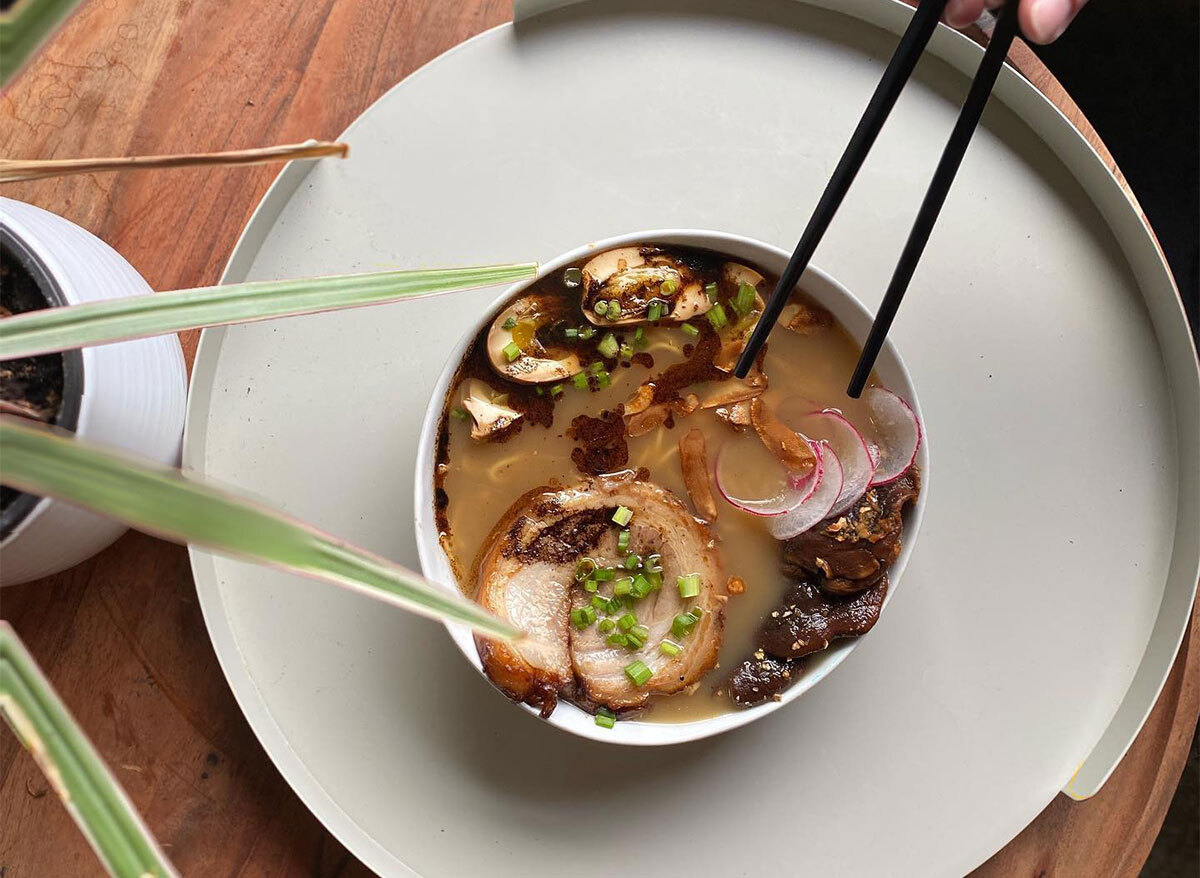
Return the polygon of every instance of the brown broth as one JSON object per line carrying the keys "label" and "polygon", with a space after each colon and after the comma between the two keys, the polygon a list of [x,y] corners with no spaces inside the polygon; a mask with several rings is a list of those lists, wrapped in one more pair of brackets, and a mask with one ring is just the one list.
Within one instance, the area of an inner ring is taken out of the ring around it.
{"label": "brown broth", "polygon": [[[504,442],[481,442],[470,439],[470,424],[443,418],[447,434],[440,483],[449,499],[445,512],[449,532],[442,537],[465,594],[472,595],[472,565],[489,531],[519,496],[536,486],[555,481],[568,486],[584,480],[570,456],[577,443],[565,435],[572,419],[581,414],[597,415],[628,400],[640,384],[683,358],[682,347],[693,340],[677,327],[645,327],[653,369],[637,364],[612,370],[612,385],[602,390],[577,390],[568,382],[555,407],[550,429],[528,424]],[[726,576],[739,576],[745,583],[745,592],[728,598],[724,639],[718,665],[689,693],[656,697],[642,719],[682,723],[734,710],[729,697],[714,693],[732,668],[753,652],[759,625],[781,598],[786,582],[780,570],[780,545],[770,535],[763,519],[743,512],[721,499],[714,487],[719,513],[713,527],[719,536]],[[846,396],[843,390],[859,356],[859,347],[839,324],[804,336],[779,327],[772,334],[763,367],[770,381],[763,402],[775,409],[791,401],[782,411],[808,409],[801,401],[812,400],[814,409],[835,407],[862,430],[869,422],[861,403]],[[751,428],[739,434],[709,410],[699,410],[687,417],[676,416],[673,428],[663,427],[629,441],[629,468],[646,467],[652,481],[673,492],[691,509],[679,465],[677,443],[690,429],[699,428],[705,436],[710,469],[719,451],[736,456],[740,490],[768,490],[779,469]],[[564,295],[559,275],[543,279],[531,291]],[[759,288],[765,293],[774,288],[775,278],[768,275]],[[457,381],[448,399],[457,400]],[[500,388],[503,380],[493,377],[493,385]]]}

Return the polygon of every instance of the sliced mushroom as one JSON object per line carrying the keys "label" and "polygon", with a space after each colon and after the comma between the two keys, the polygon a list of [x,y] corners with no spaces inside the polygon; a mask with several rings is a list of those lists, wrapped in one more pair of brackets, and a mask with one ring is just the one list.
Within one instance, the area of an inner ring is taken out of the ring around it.
{"label": "sliced mushroom", "polygon": [[488,358],[492,366],[500,375],[519,383],[536,384],[560,381],[571,377],[581,371],[582,365],[577,355],[567,350],[548,346],[538,338],[538,330],[569,317],[565,303],[557,299],[525,295],[501,311],[492,324],[486,340]]}
{"label": "sliced mushroom", "polygon": [[463,383],[462,392],[461,407],[468,412],[473,420],[471,435],[473,439],[484,439],[494,437],[510,427],[521,418],[522,414],[504,404],[504,399],[493,391],[491,387],[481,380],[472,378]]}
{"label": "sliced mushroom", "polygon": [[757,398],[750,403],[751,421],[764,445],[790,470],[799,474],[804,474],[814,468],[816,462],[814,453],[806,440],[775,417],[763,403],[761,399]]}
{"label": "sliced mushroom", "polygon": [[755,302],[753,308],[746,314],[736,318],[718,331],[722,346],[713,360],[713,365],[724,372],[732,372],[765,307],[760,286],[764,278],[759,272],[739,263],[729,262],[724,265],[724,279],[736,289],[743,283],[755,288]]}
{"label": "sliced mushroom", "polygon": [[[655,248],[626,247],[603,252],[592,258],[582,269],[584,291],[582,309],[586,319],[599,326],[646,323],[652,302],[660,302],[664,311],[658,319],[668,322],[682,323],[711,309],[712,304],[705,292],[703,279],[696,270],[674,257],[667,251]],[[618,304],[615,316],[608,311],[614,301]],[[606,303],[599,311],[599,302]]]}
{"label": "sliced mushroom", "polygon": [[718,512],[712,489],[704,436],[700,430],[693,428],[678,441],[680,465],[686,489],[694,509],[701,517],[710,522],[716,520]]}
{"label": "sliced mushroom", "polygon": [[747,426],[751,426],[750,400],[742,400],[729,405],[718,406],[714,410],[714,414],[721,420],[730,426],[735,432],[740,433],[744,432]]}
{"label": "sliced mushroom", "polygon": [[761,396],[768,386],[767,375],[755,366],[744,379],[733,378],[718,382],[711,382],[698,393],[699,404],[702,409],[710,409],[732,405]]}
{"label": "sliced mushroom", "polygon": [[779,323],[788,329],[803,335],[810,335],[818,331],[831,327],[835,323],[832,314],[823,307],[806,299],[801,293],[795,292],[781,311]]}

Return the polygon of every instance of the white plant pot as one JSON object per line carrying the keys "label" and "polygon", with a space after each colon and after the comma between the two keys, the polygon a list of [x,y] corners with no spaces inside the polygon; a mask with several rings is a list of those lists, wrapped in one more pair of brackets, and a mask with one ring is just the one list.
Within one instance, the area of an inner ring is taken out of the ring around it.
{"label": "white plant pot", "polygon": [[[65,355],[63,403],[58,423],[80,436],[126,450],[158,462],[174,465],[178,460],[186,403],[186,372],[178,337],[170,335],[88,348]],[[18,201],[0,197],[0,234],[30,271],[54,306],[152,293],[150,286],[114,249],[84,229],[52,213]],[[75,565],[109,545],[126,530],[123,525],[56,500],[22,496],[5,511],[0,529],[0,584],[10,585],[42,577]]]}

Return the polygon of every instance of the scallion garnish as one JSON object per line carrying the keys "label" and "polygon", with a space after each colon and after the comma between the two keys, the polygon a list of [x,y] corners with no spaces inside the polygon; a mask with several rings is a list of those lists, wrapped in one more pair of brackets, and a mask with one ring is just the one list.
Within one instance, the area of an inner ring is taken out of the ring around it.
{"label": "scallion garnish", "polygon": [[591,599],[591,606],[598,610],[606,611],[607,607],[608,599],[600,595],[594,595]]}
{"label": "scallion garnish", "polygon": [[506,319],[502,325],[502,328],[506,330],[511,330],[516,327],[517,323],[514,317],[511,316]]}
{"label": "scallion garnish", "polygon": [[695,326],[689,323],[685,323],[680,327],[686,334],[694,338],[699,336],[700,330]]}
{"label": "scallion garnish", "polygon": [[597,333],[594,327],[587,325],[579,329],[579,338],[585,340],[590,340]]}
{"label": "scallion garnish", "polygon": [[588,377],[583,371],[573,376],[572,383],[576,389],[587,389],[588,385]]}
{"label": "scallion garnish", "polygon": [[459,407],[453,407],[450,412],[451,416],[460,421],[465,421],[469,419],[468,413],[463,409]]}
{"label": "scallion garnish", "polygon": [[615,299],[609,300],[607,314],[608,319],[612,321],[619,319],[622,310],[620,302]]}
{"label": "scallion garnish", "polygon": [[614,584],[614,595],[620,597],[631,593],[633,581],[631,577],[625,577],[617,580]]}
{"label": "scallion garnish", "polygon": [[646,339],[644,327],[639,326],[635,331],[634,340],[634,348],[643,349],[648,346],[648,340]]}
{"label": "scallion garnish", "polygon": [[649,635],[649,627],[643,624],[637,624],[627,633],[635,635],[644,641]]}
{"label": "scallion garnish", "polygon": [[756,295],[755,287],[747,283],[741,283],[739,287],[738,293],[733,303],[734,308],[740,315],[744,316],[750,313],[755,303]]}
{"label": "scallion garnish", "polygon": [[705,292],[710,301],[716,303],[719,293],[719,289],[718,284],[714,282],[705,285]]}
{"label": "scallion garnish", "polygon": [[597,375],[604,371],[604,364],[600,361],[595,361],[589,365],[586,371],[592,375]]}
{"label": "scallion garnish", "polygon": [[699,621],[703,616],[703,610],[698,606],[694,606],[690,609],[689,614],[695,621]]}
{"label": "scallion garnish", "polygon": [[577,562],[575,573],[575,577],[576,581],[581,581],[586,579],[592,575],[598,568],[598,564],[594,559],[588,558],[584,558]]}
{"label": "scallion garnish", "polygon": [[639,650],[645,643],[645,639],[633,631],[626,633],[627,645],[630,650]]}
{"label": "scallion garnish", "polygon": [[611,618],[605,618],[600,621],[598,625],[598,630],[603,634],[611,633],[616,628],[616,624]]}
{"label": "scallion garnish", "polygon": [[647,579],[649,580],[652,590],[658,590],[662,584],[662,572],[651,572],[647,574]]}
{"label": "scallion garnish", "polygon": [[669,278],[662,282],[660,286],[663,293],[667,295],[671,295],[675,293],[678,287],[676,282],[673,278]]}
{"label": "scallion garnish", "polygon": [[624,668],[625,672],[634,685],[640,687],[650,680],[653,675],[651,670],[642,660],[636,660]]}
{"label": "scallion garnish", "polygon": [[614,358],[617,354],[620,346],[614,334],[609,331],[601,340],[597,346],[598,352],[604,357],[610,359]]}
{"label": "scallion garnish", "polygon": [[599,387],[604,388],[608,387],[611,382],[610,374],[606,371],[599,373],[596,377],[597,383]]}
{"label": "scallion garnish", "polygon": [[626,635],[620,632],[615,631],[607,636],[606,643],[613,646],[628,646],[628,641]]}
{"label": "scallion garnish", "polygon": [[601,299],[596,302],[593,307],[593,311],[599,316],[603,316],[607,315],[608,309],[608,301]]}
{"label": "scallion garnish", "polygon": [[595,715],[595,724],[603,728],[612,729],[617,721],[614,713],[604,708],[599,708]]}
{"label": "scallion garnish", "polygon": [[590,593],[595,593],[598,588],[598,584],[594,578],[587,578],[583,583],[584,590]]}
{"label": "scallion garnish", "polygon": [[641,557],[635,554],[631,554],[626,557],[624,564],[625,568],[629,570],[637,569],[641,564]]}
{"label": "scallion garnish", "polygon": [[619,348],[619,353],[622,360],[628,361],[632,359],[634,351],[630,345],[626,344],[621,344]]}
{"label": "scallion garnish", "polygon": [[696,623],[696,619],[688,613],[682,613],[674,616],[672,622],[671,630],[674,635],[681,638],[689,634]]}
{"label": "scallion garnish", "polygon": [[615,511],[612,517],[613,522],[622,527],[626,527],[630,522],[633,516],[633,511],[622,505]]}
{"label": "scallion garnish", "polygon": [[593,575],[597,581],[605,581],[612,580],[615,575],[615,570],[612,568],[605,567],[596,569]]}
{"label": "scallion garnish", "polygon": [[540,385],[535,387],[535,391],[537,396],[545,396],[545,389]]}
{"label": "scallion garnish", "polygon": [[682,650],[682,646],[674,641],[665,638],[659,645],[660,652],[666,655],[674,657],[678,655]]}
{"label": "scallion garnish", "polygon": [[574,339],[578,338],[579,334],[579,329],[574,327],[569,327],[564,330],[564,334],[566,338],[570,339]]}
{"label": "scallion garnish", "polygon": [[561,383],[553,385],[549,388],[549,392],[552,397],[556,397],[562,394],[563,390],[563,385]]}
{"label": "scallion garnish", "polygon": [[716,303],[706,314],[707,318],[712,325],[714,329],[719,329],[728,323],[728,319],[725,311],[723,307],[720,303]]}
{"label": "scallion garnish", "polygon": [[614,597],[609,599],[606,611],[610,616],[620,612],[624,605],[620,597]]}
{"label": "scallion garnish", "polygon": [[658,321],[664,315],[664,307],[663,303],[657,300],[649,302],[647,317],[650,322]]}
{"label": "scallion garnish", "polygon": [[579,630],[584,630],[596,620],[596,611],[592,607],[589,606],[573,609],[569,615],[571,623]]}
{"label": "scallion garnish", "polygon": [[582,615],[587,624],[591,624],[595,622],[597,617],[596,610],[593,606],[585,606],[580,608]]}
{"label": "scallion garnish", "polygon": [[627,530],[622,530],[618,535],[617,548],[619,552],[624,553],[628,551],[630,536],[630,532]]}
{"label": "scallion garnish", "polygon": [[638,623],[637,617],[631,612],[626,612],[616,621],[621,630],[627,632],[634,628]]}
{"label": "scallion garnish", "polygon": [[661,572],[662,568],[661,564],[662,560],[661,554],[657,553],[653,553],[646,556],[644,567],[647,573]]}
{"label": "scallion garnish", "polygon": [[633,580],[630,593],[639,599],[646,597],[652,589],[651,583],[647,577],[639,573]]}
{"label": "scallion garnish", "polygon": [[684,576],[677,577],[677,584],[681,598],[686,599],[698,596],[700,592],[700,575],[695,573]]}
{"label": "scallion garnish", "polygon": [[515,342],[509,342],[502,350],[508,362],[512,362],[521,356],[521,347]]}

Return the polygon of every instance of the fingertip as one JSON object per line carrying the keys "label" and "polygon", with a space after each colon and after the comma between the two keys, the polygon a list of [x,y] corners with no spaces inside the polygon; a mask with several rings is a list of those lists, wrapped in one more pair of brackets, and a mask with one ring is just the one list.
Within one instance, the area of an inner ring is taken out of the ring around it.
{"label": "fingertip", "polygon": [[1023,35],[1032,42],[1044,45],[1053,42],[1064,32],[1073,18],[1074,10],[1070,0],[1026,0],[1020,4],[1019,19]]}
{"label": "fingertip", "polygon": [[956,28],[963,28],[975,22],[982,14],[984,6],[984,0],[949,0],[943,15],[945,22],[950,26]]}

